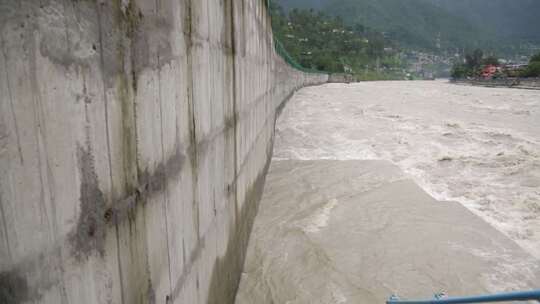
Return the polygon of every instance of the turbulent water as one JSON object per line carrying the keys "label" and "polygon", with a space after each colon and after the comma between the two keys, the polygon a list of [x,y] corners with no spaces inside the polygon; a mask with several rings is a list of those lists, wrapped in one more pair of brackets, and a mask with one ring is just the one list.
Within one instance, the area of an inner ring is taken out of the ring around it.
{"label": "turbulent water", "polygon": [[290,100],[277,122],[274,155],[267,177],[259,210],[249,242],[244,270],[236,298],[236,304],[310,304],[383,303],[394,293],[405,299],[430,298],[435,292],[444,291],[453,296],[538,288],[540,274],[540,91],[485,88],[453,85],[442,81],[426,82],[371,82],[352,84],[331,84],[303,89]]}
{"label": "turbulent water", "polygon": [[386,160],[395,164],[427,192],[440,201],[456,201],[462,204],[512,239],[536,258],[540,258],[540,91],[499,88],[486,88],[454,85],[441,81],[428,82],[371,82],[351,84],[330,84],[301,90],[287,106],[277,122],[274,159],[312,160],[319,159],[342,160]]}

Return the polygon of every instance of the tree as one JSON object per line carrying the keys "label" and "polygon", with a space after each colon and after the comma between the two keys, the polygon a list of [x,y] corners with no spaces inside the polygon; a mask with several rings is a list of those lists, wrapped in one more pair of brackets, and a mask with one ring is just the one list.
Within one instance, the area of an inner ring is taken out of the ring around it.
{"label": "tree", "polygon": [[521,75],[523,77],[540,77],[540,53],[537,54],[531,57],[529,64],[525,70]]}
{"label": "tree", "polygon": [[470,53],[465,54],[465,64],[458,62],[453,66],[451,74],[452,78],[461,78],[470,77],[474,76],[479,75],[482,68],[488,65],[492,65],[499,66],[499,60],[494,56],[489,56],[484,59],[484,54],[481,49],[477,49]]}
{"label": "tree", "polygon": [[471,71],[466,64],[455,64],[452,69],[451,73],[451,77],[455,79],[465,78],[469,76],[471,76]]}
{"label": "tree", "polygon": [[466,64],[469,69],[474,71],[475,70],[479,69],[482,63],[483,53],[484,52],[480,49],[476,49],[472,54],[467,54],[465,58],[466,60]]}
{"label": "tree", "polygon": [[348,25],[339,17],[332,17],[320,11],[301,9],[294,9],[288,12],[284,11],[272,0],[270,10],[274,34],[281,43],[280,45],[282,52],[286,57],[288,61],[295,62],[304,68],[321,70],[327,72],[343,73],[347,66],[347,72],[359,74],[365,74],[368,65],[373,70],[379,60],[387,70],[400,66],[400,60],[385,60],[395,56],[391,50],[396,49],[394,45],[381,33],[359,24]]}
{"label": "tree", "polygon": [[532,61],[527,67],[523,73],[522,72],[522,77],[540,77],[540,61]]}
{"label": "tree", "polygon": [[531,57],[530,62],[531,63],[536,62],[540,62],[540,53],[537,54]]}
{"label": "tree", "polygon": [[499,66],[499,59],[494,56],[490,56],[488,57],[483,59],[483,65],[490,65]]}

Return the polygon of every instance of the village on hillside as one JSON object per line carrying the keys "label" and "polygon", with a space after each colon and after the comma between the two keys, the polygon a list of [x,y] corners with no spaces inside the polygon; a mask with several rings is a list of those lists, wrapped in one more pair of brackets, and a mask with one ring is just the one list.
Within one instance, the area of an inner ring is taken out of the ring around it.
{"label": "village on hillside", "polygon": [[455,63],[452,68],[451,75],[453,79],[483,79],[487,80],[491,79],[510,78],[531,78],[540,77],[540,52],[533,56],[528,60],[525,58],[520,58],[523,60],[517,62],[509,60],[496,58],[495,56],[485,56],[482,50],[478,49],[469,54],[466,54],[464,59]]}

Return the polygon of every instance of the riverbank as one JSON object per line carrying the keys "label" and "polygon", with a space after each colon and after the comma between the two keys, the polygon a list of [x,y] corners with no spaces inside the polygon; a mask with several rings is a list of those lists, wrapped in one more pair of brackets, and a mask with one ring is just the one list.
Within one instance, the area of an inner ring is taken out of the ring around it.
{"label": "riverbank", "polygon": [[505,79],[463,79],[451,80],[452,83],[457,84],[468,85],[489,87],[510,88],[529,89],[540,90],[540,78],[507,78]]}

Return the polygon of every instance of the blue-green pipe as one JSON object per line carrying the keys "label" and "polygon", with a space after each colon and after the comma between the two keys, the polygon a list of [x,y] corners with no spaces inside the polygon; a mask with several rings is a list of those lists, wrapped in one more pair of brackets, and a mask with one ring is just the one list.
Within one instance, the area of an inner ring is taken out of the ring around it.
{"label": "blue-green pipe", "polygon": [[511,292],[488,295],[477,296],[469,297],[461,297],[447,298],[427,300],[407,300],[391,299],[386,302],[388,304],[429,304],[433,303],[440,304],[472,303],[489,303],[511,301],[528,301],[535,300],[540,302],[540,290],[531,290],[533,291]]}

